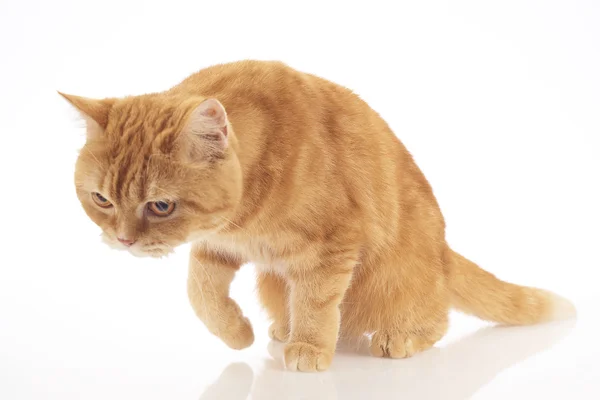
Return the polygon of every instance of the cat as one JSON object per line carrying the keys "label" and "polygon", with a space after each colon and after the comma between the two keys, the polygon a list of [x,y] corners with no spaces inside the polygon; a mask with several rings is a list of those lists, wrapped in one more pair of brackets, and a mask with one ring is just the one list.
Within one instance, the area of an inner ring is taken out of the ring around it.
{"label": "cat", "polygon": [[449,248],[445,238],[445,222],[430,185],[407,150],[379,114],[351,90],[277,61],[246,60],[216,65],[197,72],[167,91],[123,98],[90,99],[58,92],[85,118],[88,133],[75,165],[75,191],[87,216],[103,230],[104,241],[112,247],[127,250],[137,256],[162,257],[183,243],[192,243],[187,290],[192,307],[209,331],[234,349],[244,349],[255,341],[252,325],[229,295],[230,284],[241,265],[250,262],[256,264],[258,295],[272,322],[268,332],[272,339],[285,342],[284,361],[287,370],[322,371],[330,367],[338,339],[369,337],[371,353],[378,357],[404,358],[432,347],[446,332],[451,307],[485,320],[514,325],[538,323],[575,315],[575,307],[566,299],[549,291],[505,283]]}

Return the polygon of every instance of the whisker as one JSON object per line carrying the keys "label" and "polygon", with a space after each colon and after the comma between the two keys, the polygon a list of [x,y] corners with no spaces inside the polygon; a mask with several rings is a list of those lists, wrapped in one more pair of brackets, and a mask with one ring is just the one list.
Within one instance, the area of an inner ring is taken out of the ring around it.
{"label": "whisker", "polygon": [[244,228],[239,225],[235,223],[229,219],[225,217],[221,216],[220,217],[220,218],[226,221],[239,228],[239,229],[243,229]]}
{"label": "whisker", "polygon": [[165,190],[159,187],[153,187],[153,189],[165,194],[169,195],[169,193]]}
{"label": "whisker", "polygon": [[86,147],[83,147],[93,158],[100,169],[104,171],[105,169],[103,165],[100,162],[93,152]]}

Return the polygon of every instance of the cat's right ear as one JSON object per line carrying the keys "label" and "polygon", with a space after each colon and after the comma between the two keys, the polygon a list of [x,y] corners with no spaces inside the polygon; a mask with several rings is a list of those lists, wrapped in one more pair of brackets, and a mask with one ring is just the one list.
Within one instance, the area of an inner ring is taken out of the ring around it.
{"label": "cat's right ear", "polygon": [[93,99],[57,92],[65,99],[79,112],[86,122],[88,137],[92,137],[103,133],[108,123],[109,113],[114,103],[115,99]]}

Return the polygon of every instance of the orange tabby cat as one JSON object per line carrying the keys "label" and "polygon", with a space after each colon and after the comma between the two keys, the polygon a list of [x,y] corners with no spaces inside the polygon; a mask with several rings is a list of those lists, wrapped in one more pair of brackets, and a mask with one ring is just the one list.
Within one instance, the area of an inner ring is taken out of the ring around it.
{"label": "orange tabby cat", "polygon": [[286,342],[285,364],[290,370],[311,371],[328,369],[339,337],[354,338],[370,335],[373,356],[404,358],[431,347],[447,330],[449,309],[453,307],[487,320],[508,324],[532,324],[574,314],[574,308],[567,300],[544,290],[513,285],[500,280],[447,247],[444,220],[427,181],[409,153],[378,114],[350,90],[313,75],[301,73],[279,62],[244,61],[205,68],[168,91],[132,97],[97,100],[62,94],[87,120],[87,141],[77,161],[75,179],[77,194],[88,216],[103,229],[106,243],[140,256],[163,256],[182,243],[193,242],[189,268],[188,291],[192,306],[207,328],[232,348],[241,349],[253,344],[252,326],[229,295],[230,284],[241,264],[252,261],[257,267],[259,296],[273,322],[269,331],[271,338]]}

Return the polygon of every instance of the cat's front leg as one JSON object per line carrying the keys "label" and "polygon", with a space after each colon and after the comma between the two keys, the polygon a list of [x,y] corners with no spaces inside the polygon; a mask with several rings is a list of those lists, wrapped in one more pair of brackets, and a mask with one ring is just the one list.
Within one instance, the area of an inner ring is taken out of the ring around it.
{"label": "cat's front leg", "polygon": [[190,302],[196,314],[203,322],[209,331],[221,339],[230,347],[234,349],[242,349],[251,345],[254,340],[254,334],[249,320],[245,317],[236,302],[229,297],[230,284],[241,264],[240,260],[214,252],[199,244],[194,244],[190,256],[187,289]]}
{"label": "cat's front leg", "polygon": [[290,332],[289,311],[289,304],[288,286],[283,277],[271,272],[259,271],[257,278],[257,287],[260,300],[272,321],[269,331],[270,338],[281,342],[286,342]]}
{"label": "cat's front leg", "polygon": [[332,361],[337,342],[340,323],[340,313],[339,306],[351,281],[353,270],[357,262],[357,256],[358,252],[353,250],[343,251],[332,249],[326,253],[327,257],[318,267],[312,268],[308,271],[290,271],[289,277],[290,291],[291,321],[291,331],[289,341],[284,350],[284,360],[287,369],[297,371],[322,371],[328,369]]}

